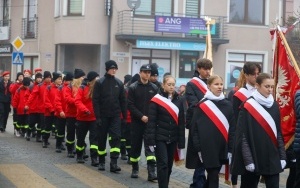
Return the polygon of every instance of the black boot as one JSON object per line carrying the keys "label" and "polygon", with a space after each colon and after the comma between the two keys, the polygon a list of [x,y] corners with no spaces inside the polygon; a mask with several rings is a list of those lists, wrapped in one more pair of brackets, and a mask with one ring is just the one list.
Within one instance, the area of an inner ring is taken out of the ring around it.
{"label": "black boot", "polygon": [[75,156],[73,152],[74,148],[74,144],[67,144],[67,148],[68,152],[67,157],[70,158],[74,158]]}
{"label": "black boot", "polygon": [[155,165],[153,164],[149,164],[147,165],[148,175],[148,181],[150,181],[157,180],[156,169]]}
{"label": "black boot", "polygon": [[27,141],[30,141],[31,130],[29,129],[27,129],[26,136],[27,137],[25,137]]}
{"label": "black boot", "polygon": [[138,178],[139,168],[138,162],[132,162],[132,171],[131,178]]}
{"label": "black boot", "polygon": [[43,138],[42,145],[43,148],[47,148],[48,146],[48,140],[44,139]]}
{"label": "black boot", "polygon": [[130,160],[130,148],[127,148],[127,154],[128,152],[127,160],[127,164],[130,164],[131,166],[132,162]]}
{"label": "black boot", "polygon": [[61,153],[62,152],[61,149],[61,143],[62,145],[61,139],[62,138],[58,137],[56,139],[56,151],[57,153]]}
{"label": "black boot", "polygon": [[97,150],[93,149],[90,149],[91,162],[91,166],[97,167],[99,165],[98,158],[98,154]]}
{"label": "black boot", "polygon": [[78,163],[84,163],[83,154],[83,152],[81,151],[76,151],[77,155],[77,160],[76,158],[77,162]]}
{"label": "black boot", "polygon": [[103,171],[105,171],[105,163],[99,163],[98,168],[98,170]]}
{"label": "black boot", "polygon": [[39,131],[37,131],[36,138],[36,142],[42,142],[41,136],[41,132]]}
{"label": "black boot", "polygon": [[121,160],[127,160],[126,149],[125,142],[123,141],[121,141],[120,151],[121,155]]}
{"label": "black boot", "polygon": [[83,151],[83,159],[86,160],[87,160],[88,157],[89,159],[89,155],[87,155],[85,150],[86,148],[86,144],[85,147]]}
{"label": "black boot", "polygon": [[117,164],[117,159],[111,159],[110,168],[110,172],[116,172],[114,173],[121,171],[121,169]]}

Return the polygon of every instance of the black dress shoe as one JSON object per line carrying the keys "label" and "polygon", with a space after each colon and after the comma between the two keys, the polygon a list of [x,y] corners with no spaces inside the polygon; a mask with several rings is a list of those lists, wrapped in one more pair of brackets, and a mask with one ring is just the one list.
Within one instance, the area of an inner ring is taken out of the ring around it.
{"label": "black dress shoe", "polygon": [[99,163],[98,168],[98,170],[103,171],[105,171],[105,163]]}
{"label": "black dress shoe", "polygon": [[60,149],[64,151],[66,150],[65,146],[62,144],[61,143]]}
{"label": "black dress shoe", "polygon": [[131,178],[138,178],[138,175],[139,171],[137,170],[132,170]]}
{"label": "black dress shoe", "polygon": [[62,152],[60,147],[56,147],[56,153],[61,153]]}
{"label": "black dress shoe", "polygon": [[98,167],[99,163],[97,159],[98,158],[91,158],[91,166]]}
{"label": "black dress shoe", "polygon": [[74,152],[68,152],[67,157],[70,158],[74,158],[76,156],[72,153]]}
{"label": "black dress shoe", "polygon": [[4,128],[0,128],[0,132],[4,133],[2,132],[4,132]]}

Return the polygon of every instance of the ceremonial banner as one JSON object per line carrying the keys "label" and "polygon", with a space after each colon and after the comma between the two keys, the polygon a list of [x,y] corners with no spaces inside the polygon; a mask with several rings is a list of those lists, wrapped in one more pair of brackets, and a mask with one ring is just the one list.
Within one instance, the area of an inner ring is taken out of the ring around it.
{"label": "ceremonial banner", "polygon": [[289,47],[287,43],[284,35],[279,26],[275,33],[275,38],[276,42],[274,56],[273,72],[273,76],[275,81],[275,89],[276,101],[279,103],[281,116],[281,128],[286,149],[288,148],[294,139],[295,127],[296,121],[294,109],[294,97],[296,90],[300,89],[299,85],[299,81],[300,73],[299,68]]}

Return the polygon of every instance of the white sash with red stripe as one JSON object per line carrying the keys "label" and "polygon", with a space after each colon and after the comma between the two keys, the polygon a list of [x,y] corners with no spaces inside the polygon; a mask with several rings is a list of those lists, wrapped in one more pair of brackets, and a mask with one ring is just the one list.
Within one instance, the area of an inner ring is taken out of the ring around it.
{"label": "white sash with red stripe", "polygon": [[210,118],[221,133],[226,141],[227,143],[228,141],[228,137],[229,123],[226,117],[225,116],[213,102],[209,100],[206,100],[206,101],[200,104],[199,106],[209,118]]}
{"label": "white sash with red stripe", "polygon": [[197,88],[205,94],[207,90],[207,86],[205,82],[203,82],[200,78],[194,77],[193,77],[191,81],[189,82],[191,82],[195,85],[196,85]]}
{"label": "white sash with red stripe", "polygon": [[248,99],[251,95],[250,91],[245,88],[241,88],[233,95],[235,96],[241,100],[243,102],[247,100],[245,99]]}
{"label": "white sash with red stripe", "polygon": [[272,141],[276,146],[278,145],[277,138],[277,131],[276,124],[274,120],[270,114],[255,100],[252,98],[251,98],[245,102],[244,107],[262,127],[266,132],[268,134]]}
{"label": "white sash with red stripe", "polygon": [[153,102],[154,102],[159,105],[166,109],[168,112],[172,117],[175,121],[178,126],[178,120],[179,108],[168,99],[158,94],[157,94],[150,100]]}

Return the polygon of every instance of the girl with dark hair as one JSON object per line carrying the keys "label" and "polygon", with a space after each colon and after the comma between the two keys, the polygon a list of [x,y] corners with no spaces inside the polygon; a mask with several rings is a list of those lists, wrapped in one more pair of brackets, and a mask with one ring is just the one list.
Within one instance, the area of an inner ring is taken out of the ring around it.
{"label": "girl with dark hair", "polygon": [[286,154],[284,148],[284,144],[281,131],[280,122],[280,113],[278,104],[274,100],[273,95],[274,81],[270,75],[265,73],[263,73],[256,77],[256,86],[257,90],[253,92],[252,96],[244,102],[239,113],[239,117],[237,125],[232,166],[232,174],[237,175],[241,175],[241,188],[256,188],[258,184],[260,176],[264,176],[266,187],[269,188],[279,188],[279,173],[282,172],[286,164]]}

